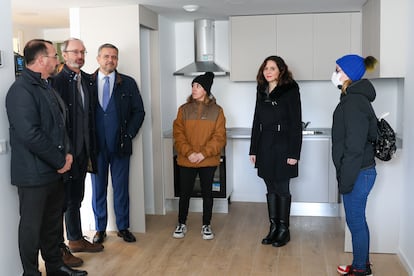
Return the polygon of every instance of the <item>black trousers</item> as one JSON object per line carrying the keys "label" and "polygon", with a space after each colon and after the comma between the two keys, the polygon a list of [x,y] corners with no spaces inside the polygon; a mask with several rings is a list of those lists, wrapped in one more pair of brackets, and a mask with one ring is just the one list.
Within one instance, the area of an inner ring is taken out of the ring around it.
{"label": "black trousers", "polygon": [[290,196],[290,178],[283,180],[276,180],[264,179],[264,183],[265,182],[268,194],[276,194],[280,196]]}
{"label": "black trousers", "polygon": [[213,180],[215,171],[217,167],[206,167],[194,168],[184,167],[180,166],[180,192],[179,207],[178,222],[184,224],[186,223],[191,195],[194,188],[195,180],[198,173],[200,180],[201,191],[203,200],[203,215],[202,219],[203,225],[209,225],[211,221],[213,204],[212,187]]}
{"label": "black trousers", "polygon": [[[85,182],[86,175],[87,171],[88,159],[85,146],[82,151],[78,156],[74,158],[74,162],[72,165],[71,173],[72,177],[66,180],[65,181],[65,197],[63,210],[66,229],[67,240],[74,241],[79,240],[83,238],[81,223],[81,217],[80,212],[81,204],[84,198]],[[64,233],[62,225],[61,234],[61,243],[65,242],[64,241]]]}
{"label": "black trousers", "polygon": [[38,257],[39,249],[45,262],[46,271],[52,271],[56,270],[63,264],[60,250],[58,246],[60,239],[60,230],[62,226],[62,211],[64,199],[64,182],[60,180],[46,185],[35,187],[18,187],[20,220],[18,238],[20,256],[24,272],[23,276],[33,276],[41,275],[38,268]]}

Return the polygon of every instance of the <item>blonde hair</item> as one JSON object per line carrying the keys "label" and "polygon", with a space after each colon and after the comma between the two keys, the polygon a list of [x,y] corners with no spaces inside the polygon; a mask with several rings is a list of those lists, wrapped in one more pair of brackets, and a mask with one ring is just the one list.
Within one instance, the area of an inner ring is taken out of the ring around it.
{"label": "blonde hair", "polygon": [[371,56],[367,56],[364,60],[364,65],[365,63],[366,70],[370,72],[374,70],[376,65],[377,65],[378,61],[375,57]]}

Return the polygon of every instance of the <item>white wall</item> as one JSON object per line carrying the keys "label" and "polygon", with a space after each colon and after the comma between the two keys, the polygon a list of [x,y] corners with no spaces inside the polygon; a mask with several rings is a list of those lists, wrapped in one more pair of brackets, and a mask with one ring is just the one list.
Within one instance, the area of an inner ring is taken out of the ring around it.
{"label": "white wall", "polygon": [[18,39],[20,44],[19,47],[20,53],[23,54],[23,49],[26,42],[32,39],[37,38],[43,38],[43,30],[39,28],[31,26],[23,25],[19,25],[15,24],[17,25],[13,25],[13,37]]}
{"label": "white wall", "polygon": [[[0,266],[2,275],[20,275],[22,271],[18,249],[17,233],[19,216],[18,211],[18,200],[16,187],[10,184],[10,151],[4,153],[0,153],[0,173],[1,177],[0,194],[0,244],[2,245],[0,251]],[[12,30],[11,7],[11,0],[0,1],[0,18],[2,29],[0,33],[0,50],[2,53],[2,65],[0,69],[0,140],[9,140],[8,123],[5,106],[5,98],[8,90],[14,79],[14,61],[12,45]]]}
{"label": "white wall", "polygon": [[66,28],[60,28],[44,29],[36,27],[20,25],[13,25],[13,39],[15,39],[16,46],[15,51],[23,55],[23,49],[26,42],[32,39],[37,38],[41,38],[55,42],[61,42],[68,38],[70,33],[70,29]]}
{"label": "white wall", "polygon": [[151,76],[151,68],[150,59],[151,55],[150,34],[150,30],[144,27],[140,27],[141,71],[141,81],[140,90],[144,106],[146,112],[144,121],[142,127],[142,131],[141,131],[145,147],[143,147],[143,158],[147,161],[144,165],[144,184],[145,200],[145,211],[146,214],[155,214],[154,197],[155,199],[154,190],[154,186],[155,186],[153,173],[154,169],[153,162],[153,135],[152,128],[153,122],[151,106],[152,99]]}
{"label": "white wall", "polygon": [[43,32],[43,38],[54,42],[62,42],[68,38],[70,37],[70,29],[68,28],[56,28],[52,29],[44,29]]}
{"label": "white wall", "polygon": [[[407,62],[406,78],[405,83],[404,106],[404,146],[404,167],[403,171],[405,180],[403,184],[404,193],[401,199],[402,208],[400,213],[395,215],[400,217],[400,229],[399,254],[411,276],[414,276],[414,221],[413,217],[414,211],[414,204],[413,197],[414,193],[413,176],[413,167],[414,145],[412,142],[414,141],[414,110],[413,106],[414,100],[414,66],[412,62]],[[407,49],[414,49],[414,18],[409,15],[408,33],[407,31],[408,45]],[[408,61],[414,60],[414,56],[413,51],[407,51],[408,55],[406,59]],[[414,10],[414,2],[409,0],[409,6],[408,13],[411,14]],[[389,183],[389,185],[393,185],[393,183]],[[386,223],[386,218],[384,222]]]}
{"label": "white wall", "polygon": [[[98,47],[104,43],[110,42],[119,48],[119,60],[118,71],[132,76],[140,86],[140,41],[139,18],[139,9],[138,5],[131,5],[129,6],[99,7],[72,9],[70,13],[71,17],[71,35],[79,33],[78,37],[84,41],[88,53],[86,57],[85,65],[83,69],[87,72],[94,72],[98,67],[96,59]],[[133,141],[133,155],[131,156],[130,173],[130,230],[134,232],[145,232],[145,217],[142,150],[142,136],[140,132]],[[89,178],[88,178],[85,186],[85,198],[82,204],[82,224],[83,228],[94,230],[94,219],[91,204],[91,190]],[[108,189],[108,216],[108,230],[116,230],[115,219],[113,213],[112,196],[112,189]]]}
{"label": "white wall", "polygon": [[176,106],[177,106],[176,93],[176,78],[172,74],[175,69],[176,54],[175,47],[175,23],[164,17],[159,16],[159,36],[160,58],[161,63],[160,68],[160,78],[162,81],[160,82],[161,98],[161,107],[162,129],[167,130],[172,128],[172,120],[175,116],[177,111]]}
{"label": "white wall", "polygon": [[[256,82],[231,82],[228,76],[223,77],[217,76],[214,80],[212,88],[212,93],[217,99],[218,104],[224,108],[226,119],[227,127],[251,127],[256,94]],[[330,81],[299,81],[302,103],[303,121],[311,121],[310,127],[331,127],[332,121],[332,113],[339,100],[340,91],[334,88]],[[377,96],[376,100],[373,104],[378,116],[387,111],[391,112],[390,116],[387,118],[393,126],[398,126],[399,119],[403,115],[398,113],[398,99],[402,92],[399,88],[399,80],[393,79],[378,79],[372,80],[377,92]],[[193,22],[181,22],[175,24],[175,28],[176,38],[175,42],[176,58],[176,69],[180,69],[194,60],[194,35]],[[225,68],[229,68],[229,38],[228,21],[215,21],[215,61]],[[177,107],[183,103],[191,92],[191,83],[194,78],[181,76],[176,76],[176,97]],[[166,122],[164,130],[171,129],[171,123],[176,114],[174,113],[171,118],[163,118]],[[401,127],[396,130],[400,132]]]}

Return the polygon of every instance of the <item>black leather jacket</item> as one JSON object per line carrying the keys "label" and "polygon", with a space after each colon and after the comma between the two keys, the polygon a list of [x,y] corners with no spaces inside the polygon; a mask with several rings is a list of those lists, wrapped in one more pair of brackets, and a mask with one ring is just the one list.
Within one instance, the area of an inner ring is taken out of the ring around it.
{"label": "black leather jacket", "polygon": [[11,183],[16,186],[27,187],[41,186],[61,179],[62,175],[56,172],[64,166],[66,153],[69,151],[69,144],[65,129],[65,110],[63,102],[54,90],[48,86],[47,82],[41,78],[41,74],[32,71],[28,69],[24,69],[21,75],[10,88],[6,97],[6,106],[10,127],[11,163]]}

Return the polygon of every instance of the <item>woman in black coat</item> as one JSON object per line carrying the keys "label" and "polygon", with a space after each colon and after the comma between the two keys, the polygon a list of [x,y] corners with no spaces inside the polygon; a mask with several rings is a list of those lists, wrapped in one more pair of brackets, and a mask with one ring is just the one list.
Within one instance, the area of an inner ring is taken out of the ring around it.
{"label": "woman in black coat", "polygon": [[284,246],[290,240],[289,223],[291,200],[289,185],[290,179],[298,176],[298,164],[302,142],[302,131],[301,104],[299,88],[283,59],[277,56],[268,56],[260,66],[257,76],[257,89],[256,104],[252,129],[250,151],[250,159],[258,170],[258,176],[264,179],[267,189],[267,200],[270,225],[270,230],[267,236],[262,240],[262,244],[271,244],[276,247]]}

